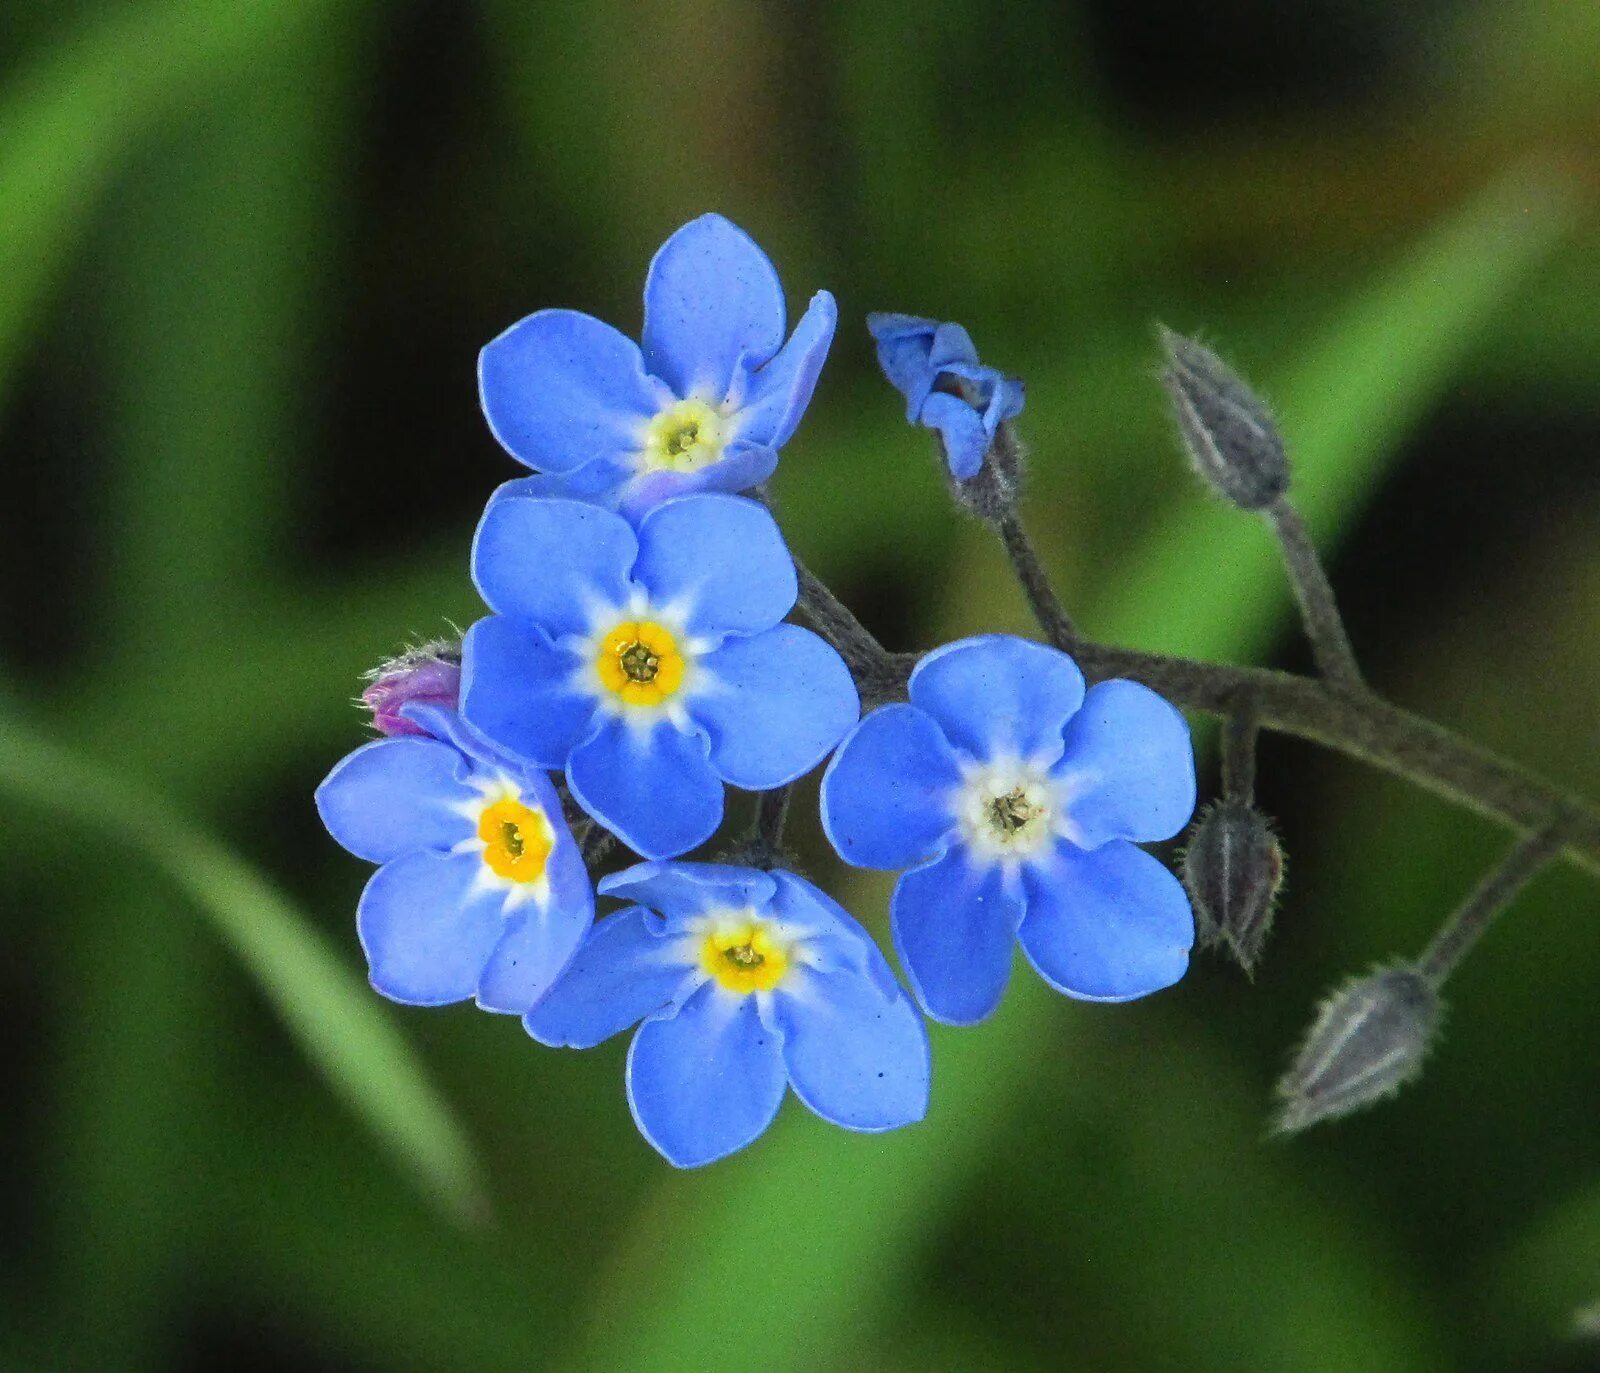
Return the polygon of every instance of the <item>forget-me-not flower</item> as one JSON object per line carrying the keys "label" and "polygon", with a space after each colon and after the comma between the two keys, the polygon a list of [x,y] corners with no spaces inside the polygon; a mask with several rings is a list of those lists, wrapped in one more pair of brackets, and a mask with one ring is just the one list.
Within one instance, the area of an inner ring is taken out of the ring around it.
{"label": "forget-me-not flower", "polygon": [[998,1006],[1010,974],[1013,938],[1045,981],[1069,996],[1115,1002],[1155,992],[1182,977],[1193,938],[1193,917],[1181,884],[1165,866],[1136,845],[1172,837],[1188,819],[1196,802],[1193,754],[1188,726],[1170,702],[1138,683],[1114,679],[1088,689],[1074,661],[1051,647],[996,634],[957,641],[926,655],[910,675],[909,702],[875,710],[845,739],[823,778],[823,827],[843,859],[863,867],[906,870],[892,893],[891,923],[898,956],[923,1007],[938,1020],[961,1025],[982,1020]]}
{"label": "forget-me-not flower", "polygon": [[811,397],[833,335],[838,312],[831,294],[819,291],[787,342],[785,297],[773,264],[747,234],[722,216],[708,213],[677,230],[657,252],[646,278],[642,346],[588,314],[566,309],[544,309],[522,320],[482,349],[479,368],[482,409],[495,436],[513,457],[545,475],[533,488],[636,511],[672,495],[698,489],[741,491],[765,481],[777,464],[777,451],[793,433]]}
{"label": "forget-me-not flower", "polygon": [[645,1138],[673,1164],[689,1168],[713,1162],[749,1144],[770,1125],[789,1086],[819,1117],[852,1130],[878,1132],[919,1121],[928,1107],[930,1064],[926,1028],[867,933],[823,892],[792,873],[696,863],[645,863],[602,880],[601,891],[638,903],[600,920],[556,986],[523,1020],[531,1036],[548,1045],[588,1048],[641,1022],[627,1056],[627,1093],[634,1118]]}
{"label": "forget-me-not flower", "polygon": [[340,761],[316,792],[317,807],[331,835],[354,855],[380,865],[365,887],[358,908],[358,929],[374,988],[398,1002],[437,1006],[474,997],[483,1009],[522,1015],[544,994],[593,924],[594,890],[548,777],[491,746],[449,709],[412,704],[405,711],[417,734],[371,742]]}
{"label": "forget-me-not flower", "polygon": [[781,621],[794,605],[798,588],[793,563],[770,511],[746,497],[700,492],[655,505],[635,527],[616,512],[570,500],[511,495],[489,505],[472,552],[474,578],[494,614],[471,627],[463,646],[462,713],[491,738],[541,767],[564,768],[571,792],[587,812],[648,859],[678,856],[708,839],[723,816],[724,782],[749,790],[768,790],[800,777],[821,762],[859,715],[859,699],[850,673],[836,651],[811,631]]}
{"label": "forget-me-not flower", "polygon": [[962,326],[894,313],[869,314],[868,327],[876,342],[879,362],[887,378],[907,399],[907,422],[921,424],[939,432],[952,476],[964,481],[976,476],[1001,422],[1014,417],[1024,409],[1024,383],[981,363],[970,335]]}

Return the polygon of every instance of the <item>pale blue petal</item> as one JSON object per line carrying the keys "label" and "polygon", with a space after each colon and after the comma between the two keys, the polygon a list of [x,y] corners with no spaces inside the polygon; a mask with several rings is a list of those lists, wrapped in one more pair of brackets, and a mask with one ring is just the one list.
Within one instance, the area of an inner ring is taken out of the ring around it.
{"label": "pale blue petal", "polygon": [[937,321],[897,313],[875,312],[867,316],[867,325],[875,340],[879,364],[890,383],[907,398],[907,421],[915,423],[930,392],[936,375],[929,366],[933,339],[938,327]]}
{"label": "pale blue petal", "polygon": [[487,963],[477,993],[477,1004],[487,1011],[523,1015],[545,995],[574,955],[593,923],[595,894],[579,850],[565,824],[552,790],[549,801],[539,798],[555,834],[555,844],[545,872],[549,883],[549,900],[542,906],[532,901],[507,916],[508,928]]}
{"label": "pale blue petal", "polygon": [[1009,891],[998,864],[972,864],[964,848],[958,846],[937,860],[902,875],[891,898],[891,926],[900,963],[925,1012],[934,1019],[953,1024],[973,1024],[985,1018],[997,1008],[1009,980],[1015,931],[1022,912],[1020,900]]}
{"label": "pale blue petal", "polygon": [[676,497],[702,492],[737,493],[758,485],[769,477],[778,465],[778,455],[774,448],[736,440],[726,448],[721,460],[693,471],[650,470],[639,473],[618,491],[617,509],[635,524],[657,506]]}
{"label": "pale blue petal", "polygon": [[476,795],[466,781],[471,765],[446,743],[414,736],[379,740],[361,747],[339,762],[316,791],[316,807],[330,834],[353,855],[380,865],[407,853],[422,850],[446,850],[471,833],[471,824],[451,807]]}
{"label": "pale blue petal", "polygon": [[482,350],[479,361],[480,398],[491,431],[508,452],[526,465],[542,471],[568,473],[596,460],[626,468],[643,445],[644,430],[651,418],[673,400],[664,387],[645,372],[638,346],[610,326],[581,312],[557,309],[540,311],[511,327]]}
{"label": "pale blue petal", "polygon": [[780,1105],[788,1082],[779,1037],[761,1024],[754,995],[736,999],[708,982],[670,1018],[646,1020],[631,1045],[627,1063],[627,1092],[634,1119],[647,1140],[674,1166],[689,1168],[714,1162],[749,1144],[769,1126]]}
{"label": "pale blue petal", "polygon": [[892,704],[874,711],[847,736],[825,772],[821,789],[822,826],[839,855],[854,866],[900,870],[924,861],[945,845],[954,823],[950,797],[961,781],[956,759],[941,729],[929,714],[910,705]]}
{"label": "pale blue petal", "polygon": [[703,493],[673,499],[649,511],[638,526],[638,557],[633,566],[633,580],[649,591],[652,607],[669,608],[685,617],[690,632],[698,636],[757,633],[779,623],[796,602],[797,584],[793,562],[774,518],[766,508],[748,498],[718,493]]}
{"label": "pale blue petal", "polygon": [[751,375],[736,414],[737,431],[742,439],[779,448],[790,439],[811,399],[836,328],[838,308],[830,292],[818,292],[786,344],[772,360]]}
{"label": "pale blue petal", "polygon": [[820,1117],[848,1129],[874,1132],[896,1128],[924,1118],[929,1100],[930,1062],[928,1038],[922,1018],[902,991],[887,996],[879,983],[864,973],[842,970],[824,974],[800,967],[773,994],[773,1008],[783,1039],[783,1054],[791,1083],[800,1099]]}
{"label": "pale blue petal", "polygon": [[400,714],[433,737],[449,744],[481,768],[494,769],[519,777],[545,779],[546,773],[531,769],[527,760],[496,743],[467,721],[457,710],[414,701],[402,707]]}
{"label": "pale blue petal", "polygon": [[414,1005],[441,1005],[473,997],[491,953],[505,932],[502,892],[476,891],[474,885],[483,861],[475,854],[448,855],[421,851],[400,858],[379,869],[365,887],[358,908],[358,932],[369,963],[371,984],[393,1000]]}
{"label": "pale blue petal", "polygon": [[1053,772],[1066,793],[1065,807],[1070,837],[1082,848],[1092,848],[1115,838],[1149,843],[1174,836],[1190,818],[1197,798],[1191,731],[1182,715],[1161,696],[1138,682],[1115,680],[1098,684],[1088,692],[1082,708],[1066,725],[1063,755]]}
{"label": "pale blue petal", "polygon": [[942,439],[947,464],[952,474],[959,480],[966,481],[978,474],[993,435],[985,429],[982,417],[967,401],[945,392],[934,392],[928,396],[922,407],[919,418],[922,424],[937,431]]}
{"label": "pale blue petal", "polygon": [[859,699],[851,674],[838,653],[818,636],[796,625],[782,624],[749,638],[734,638],[700,660],[699,669],[707,679],[690,704],[691,715],[710,735],[710,764],[727,781],[746,790],[769,790],[802,776],[820,763],[859,716]]}
{"label": "pale blue petal", "polygon": [[557,499],[584,502],[614,509],[632,472],[603,462],[591,462],[568,474],[541,473],[504,482],[491,494],[488,504],[489,509],[502,501],[520,499]]}
{"label": "pale blue petal", "polygon": [[599,920],[553,987],[523,1018],[526,1031],[538,1042],[555,1047],[590,1048],[668,1007],[695,971],[671,953],[671,941],[662,938],[663,922],[641,907],[631,907]]}
{"label": "pale blue petal", "polygon": [[490,503],[479,525],[471,554],[474,582],[492,610],[531,623],[552,639],[591,633],[597,614],[627,605],[630,596],[629,571],[638,552],[637,539],[625,518],[592,504],[569,500],[512,498]]}
{"label": "pale blue petal", "polygon": [[706,757],[707,741],[697,733],[681,733],[664,719],[643,730],[620,718],[612,718],[572,752],[567,771],[568,785],[581,806],[632,849],[647,858],[671,858],[688,851],[711,837],[723,815],[723,785]]}
{"label": "pale blue petal", "polygon": [[900,987],[869,934],[845,909],[811,882],[788,871],[776,869],[770,874],[775,887],[767,913],[781,922],[787,930],[804,939],[809,954],[822,972],[843,969],[873,979],[884,996],[899,995]]}
{"label": "pale blue petal", "polygon": [[500,745],[541,768],[564,768],[573,749],[595,728],[596,694],[574,683],[581,665],[572,653],[553,647],[536,629],[502,616],[491,616],[472,625],[464,639],[460,708],[468,723]]}
{"label": "pale blue petal", "polygon": [[717,405],[727,396],[741,358],[751,367],[770,360],[783,343],[786,315],[783,291],[776,272],[766,255],[745,232],[720,215],[706,214],[677,230],[656,254],[647,275],[642,343],[646,367],[682,397],[698,395]]}
{"label": "pale blue petal", "polygon": [[1185,972],[1194,934],[1193,915],[1180,882],[1159,860],[1130,843],[1114,840],[1088,853],[1063,841],[1043,864],[1029,865],[1023,876],[1027,911],[1018,936],[1027,958],[1048,983],[1071,996],[1095,1001],[1124,1001],[1149,994],[1177,982]]}
{"label": "pale blue petal", "polygon": [[937,720],[950,742],[980,762],[1006,756],[1048,763],[1060,756],[1063,727],[1085,701],[1083,676],[1071,658],[1052,647],[1007,635],[986,635],[956,641],[932,651],[917,664],[907,684],[910,701]]}
{"label": "pale blue petal", "polygon": [[600,879],[599,893],[639,903],[675,920],[698,916],[711,907],[765,908],[773,898],[775,889],[774,877],[758,870],[718,863],[672,862],[644,862]]}

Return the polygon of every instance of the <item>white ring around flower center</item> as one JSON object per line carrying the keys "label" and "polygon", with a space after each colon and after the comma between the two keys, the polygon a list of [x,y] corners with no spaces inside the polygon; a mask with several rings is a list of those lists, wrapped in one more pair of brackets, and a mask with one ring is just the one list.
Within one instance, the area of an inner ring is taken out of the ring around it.
{"label": "white ring around flower center", "polygon": [[964,778],[954,797],[954,812],[964,838],[973,853],[993,859],[1025,859],[1048,847],[1061,821],[1059,792],[1043,770],[1015,760],[975,766]]}

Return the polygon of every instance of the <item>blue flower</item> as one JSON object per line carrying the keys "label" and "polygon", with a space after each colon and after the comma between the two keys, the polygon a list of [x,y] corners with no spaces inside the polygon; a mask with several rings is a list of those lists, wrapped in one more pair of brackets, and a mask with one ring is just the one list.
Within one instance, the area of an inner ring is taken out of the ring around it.
{"label": "blue flower", "polygon": [[909,678],[909,701],[872,712],[845,740],[823,777],[821,817],[831,842],[846,862],[870,868],[907,869],[892,893],[891,924],[901,963],[927,1014],[952,1024],[975,1023],[996,1009],[1010,975],[1013,936],[1042,978],[1063,993],[1088,1000],[1122,1001],[1165,988],[1183,975],[1193,937],[1193,919],[1183,888],[1166,867],[1135,844],[1174,836],[1191,815],[1196,797],[1192,745],[1183,716],[1159,695],[1134,681],[1110,680],[1085,691],[1082,675],[1068,655],[1010,636],[981,636],[946,645],[923,658]]}
{"label": "blue flower", "polygon": [[496,438],[516,460],[547,475],[539,490],[636,511],[674,494],[697,489],[740,491],[765,481],[808,404],[832,338],[837,318],[833,296],[820,291],[785,344],[786,308],[781,284],[769,259],[747,234],[720,215],[707,214],[682,227],[657,251],[646,280],[642,348],[610,326],[581,312],[548,308],[523,319],[483,349],[479,368],[482,409]]}
{"label": "blue flower", "polygon": [[481,739],[451,710],[412,704],[405,716],[427,734],[377,740],[353,752],[336,766],[315,794],[320,815],[333,837],[354,855],[380,865],[367,884],[358,906],[358,928],[374,988],[398,1002],[436,1006],[475,997],[484,1010],[524,1014],[551,985],[592,925],[595,895],[550,781]]}
{"label": "blue flower", "polygon": [[774,1118],[788,1085],[816,1115],[850,1130],[880,1132],[918,1121],[927,1111],[930,1069],[927,1029],[867,933],[824,893],[794,874],[696,863],[645,863],[602,880],[601,891],[639,903],[601,920],[554,988],[524,1019],[530,1035],[547,1045],[589,1048],[641,1021],[627,1059],[627,1092],[635,1121],[647,1140],[675,1166],[692,1168],[723,1158],[757,1139]]}
{"label": "blue flower", "polygon": [[1000,423],[1018,415],[1024,407],[1024,383],[980,363],[969,333],[959,325],[892,313],[869,314],[868,327],[876,341],[879,363],[887,378],[907,399],[907,420],[934,429],[940,434],[952,475],[962,481],[976,477]]}
{"label": "blue flower", "polygon": [[763,506],[740,496],[702,492],[652,507],[635,529],[622,516],[590,504],[512,494],[491,504],[480,523],[472,558],[477,585],[494,614],[472,626],[463,645],[462,711],[493,740],[541,767],[565,769],[569,788],[585,810],[646,858],[672,858],[707,840],[722,819],[725,782],[749,790],[771,790],[816,767],[859,716],[859,700],[850,673],[836,651],[810,631],[781,622],[796,600],[796,573],[775,521]]}

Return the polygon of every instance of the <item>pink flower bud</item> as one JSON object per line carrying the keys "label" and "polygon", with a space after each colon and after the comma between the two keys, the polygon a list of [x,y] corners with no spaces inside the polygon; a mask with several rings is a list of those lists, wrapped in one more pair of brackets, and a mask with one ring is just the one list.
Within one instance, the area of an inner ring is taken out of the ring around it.
{"label": "pink flower bud", "polygon": [[361,701],[373,712],[373,727],[385,736],[426,735],[426,731],[400,714],[403,706],[418,704],[454,709],[458,706],[461,670],[458,646],[436,641],[407,652],[382,664],[370,673],[371,683],[362,694]]}

